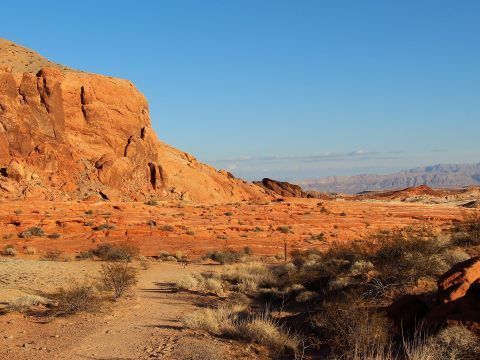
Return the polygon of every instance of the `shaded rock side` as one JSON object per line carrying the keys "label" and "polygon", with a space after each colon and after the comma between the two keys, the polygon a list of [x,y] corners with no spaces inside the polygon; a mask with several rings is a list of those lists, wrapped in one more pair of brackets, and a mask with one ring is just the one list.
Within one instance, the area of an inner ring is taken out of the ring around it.
{"label": "shaded rock side", "polygon": [[274,180],[268,178],[264,178],[261,182],[253,182],[262,187],[273,194],[284,197],[307,198],[311,198],[311,195],[303,191],[301,187],[287,182],[282,182]]}

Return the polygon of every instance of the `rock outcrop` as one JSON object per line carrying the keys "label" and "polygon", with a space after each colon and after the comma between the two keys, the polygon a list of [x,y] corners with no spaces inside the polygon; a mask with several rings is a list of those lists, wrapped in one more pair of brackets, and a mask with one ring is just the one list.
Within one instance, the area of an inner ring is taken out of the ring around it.
{"label": "rock outcrop", "polygon": [[307,198],[313,197],[311,195],[303,191],[301,187],[287,182],[282,182],[274,180],[268,178],[264,178],[261,182],[256,182],[254,183],[262,187],[273,194],[284,197]]}
{"label": "rock outcrop", "polygon": [[480,334],[480,257],[475,257],[457,264],[439,278],[438,283],[438,289],[435,297],[429,297],[428,294],[422,295],[407,295],[398,299],[387,310],[388,315],[396,324],[400,328],[407,330],[414,330],[415,326],[421,324],[428,329],[438,329],[448,324],[461,324]]}
{"label": "rock outcrop", "polygon": [[[80,199],[96,196],[106,199],[143,200],[149,198],[181,199],[202,202],[238,201],[266,196],[264,191],[256,186],[235,178],[225,171],[218,171],[207,165],[200,163],[192,156],[159,141],[151,126],[147,100],[130,81],[72,70],[48,61],[37,54],[3,39],[0,43],[0,55],[5,66],[0,71],[0,196],[9,198]],[[32,59],[24,64],[20,59],[29,53]]]}

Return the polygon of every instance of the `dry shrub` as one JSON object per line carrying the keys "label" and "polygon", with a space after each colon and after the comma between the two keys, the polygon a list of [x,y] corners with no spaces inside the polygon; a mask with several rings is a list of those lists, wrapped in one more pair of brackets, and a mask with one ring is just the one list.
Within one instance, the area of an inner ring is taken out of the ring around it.
{"label": "dry shrub", "polygon": [[180,279],[175,283],[177,288],[189,291],[203,293],[221,295],[225,292],[225,284],[219,279],[214,277],[210,274],[206,274],[190,273]]}
{"label": "dry shrub", "polygon": [[378,354],[386,353],[391,343],[390,330],[390,324],[383,314],[378,313],[364,306],[351,298],[346,301],[342,302],[326,302],[318,313],[314,317],[313,323],[327,340],[334,354],[342,358],[347,358],[375,356]]}
{"label": "dry shrub", "polygon": [[224,305],[217,308],[204,308],[197,311],[186,314],[182,319],[183,324],[187,327],[193,329],[202,330],[215,335],[221,335],[228,336],[236,333],[235,327],[238,320],[238,314],[246,310],[246,306],[241,304],[236,304],[234,305]]}
{"label": "dry shrub", "polygon": [[35,255],[37,253],[37,249],[33,247],[27,247],[24,252],[27,255]]}
{"label": "dry shrub", "polygon": [[422,278],[432,278],[434,279],[446,271],[453,265],[452,261],[457,261],[455,255],[452,251],[454,247],[447,237],[440,237],[432,233],[431,230],[423,228],[408,228],[400,230],[382,232],[377,238],[379,246],[377,250],[370,258],[376,269],[380,271],[382,279],[387,283],[395,283],[405,285],[415,285]]}
{"label": "dry shrub", "polygon": [[471,246],[480,245],[480,211],[479,209],[469,212],[465,212],[461,221],[454,225],[452,229],[452,233],[453,241],[457,244],[461,246]]}
{"label": "dry shrub", "polygon": [[235,291],[243,293],[249,293],[258,291],[262,287],[268,287],[273,286],[279,281],[269,267],[261,263],[245,263],[226,266],[218,273],[192,273],[185,276],[176,282],[176,286],[180,289],[197,292],[206,293],[212,293],[221,295],[228,291]]}
{"label": "dry shrub", "polygon": [[410,360],[475,360],[479,358],[480,350],[480,343],[477,336],[463,326],[450,326],[440,331],[437,335],[430,337],[425,332],[420,330],[415,333],[413,338],[408,340],[404,340],[405,359]]}
{"label": "dry shrub", "polygon": [[123,296],[124,293],[132,288],[138,282],[136,269],[130,267],[128,263],[110,263],[102,265],[101,273],[102,279],[102,283],[107,290],[113,290],[115,298],[117,299]]}
{"label": "dry shrub", "polygon": [[185,315],[182,320],[185,326],[193,329],[202,330],[214,335],[223,336],[251,341],[267,346],[274,352],[278,354],[290,351],[296,351],[300,342],[299,338],[272,318],[267,314],[260,315],[251,317],[247,317],[245,312],[247,309],[244,304],[236,304],[232,305],[224,305],[217,308],[205,308],[189,314]]}
{"label": "dry shrub", "polygon": [[226,264],[237,263],[241,261],[245,254],[241,252],[230,250],[221,251],[215,250],[217,251],[210,252],[206,254],[203,258],[206,259],[210,259],[217,262],[221,264]]}
{"label": "dry shrub", "polygon": [[139,255],[139,251],[138,247],[128,243],[112,244],[99,244],[95,249],[89,250],[90,254],[104,261],[125,261],[130,262]]}
{"label": "dry shrub", "polygon": [[100,307],[102,302],[97,290],[93,284],[86,282],[82,284],[75,282],[67,288],[59,288],[57,292],[49,296],[57,302],[57,306],[52,310],[55,316],[65,316],[74,314],[80,312],[88,312],[97,311]]}
{"label": "dry shrub", "polygon": [[17,252],[13,246],[14,245],[7,245],[4,247],[3,254],[5,256],[9,256],[13,257],[16,256]]}
{"label": "dry shrub", "polygon": [[223,280],[228,282],[231,286],[231,290],[236,290],[242,292],[252,292],[256,291],[261,287],[271,287],[276,285],[279,281],[273,272],[271,268],[262,263],[253,262],[249,263],[226,266],[218,276]]}
{"label": "dry shrub", "polygon": [[199,339],[192,337],[183,337],[179,339],[179,340],[175,348],[174,353],[174,359],[191,360],[222,360],[227,359],[226,355],[218,345],[207,339]]}
{"label": "dry shrub", "polygon": [[300,342],[300,338],[291,332],[277,321],[266,314],[262,314],[245,320],[239,321],[236,327],[237,334],[242,338],[246,340],[255,342],[266,346],[272,350],[276,354],[291,353],[295,353],[299,346]]}
{"label": "dry shrub", "polygon": [[15,311],[22,312],[27,310],[33,306],[42,305],[48,306],[55,305],[55,302],[45,297],[40,296],[36,295],[32,295],[28,294],[29,295],[24,295],[14,299],[8,302],[8,311]]}
{"label": "dry shrub", "polygon": [[48,250],[42,255],[41,260],[48,261],[59,261],[63,259],[61,257],[62,253],[60,250],[55,250]]}

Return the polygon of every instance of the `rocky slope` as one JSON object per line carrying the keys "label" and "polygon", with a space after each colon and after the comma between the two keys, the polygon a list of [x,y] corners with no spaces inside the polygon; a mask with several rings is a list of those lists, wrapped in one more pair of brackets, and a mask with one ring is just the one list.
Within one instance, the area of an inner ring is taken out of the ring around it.
{"label": "rocky slope", "polygon": [[147,100],[130,81],[105,76],[75,71],[49,61],[32,51],[5,40],[0,40],[0,125],[0,198],[37,198],[62,200],[94,198],[133,200],[158,199],[179,199],[200,202],[217,202],[245,200],[266,196],[263,189],[235,178],[230,174],[200,163],[192,156],[159,141],[151,126]]}
{"label": "rocky slope", "polygon": [[421,167],[386,175],[363,175],[340,177],[329,177],[321,179],[305,180],[297,183],[306,191],[310,190],[352,194],[364,191],[401,189],[423,185],[435,188],[455,188],[476,185],[480,185],[480,163],[475,164],[440,164],[432,166]]}

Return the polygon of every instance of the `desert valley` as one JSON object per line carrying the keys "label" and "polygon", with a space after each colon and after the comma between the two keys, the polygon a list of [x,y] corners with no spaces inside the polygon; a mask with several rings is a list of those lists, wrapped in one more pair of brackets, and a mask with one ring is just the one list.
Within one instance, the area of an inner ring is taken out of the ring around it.
{"label": "desert valley", "polygon": [[480,188],[476,185],[453,188],[434,188],[424,185],[351,194],[321,192],[305,183],[300,186],[269,179],[251,183],[198,161],[194,156],[161,142],[152,127],[147,99],[130,81],[80,71],[50,61],[34,51],[0,38],[0,272],[0,359],[274,359],[479,359],[480,309]]}

